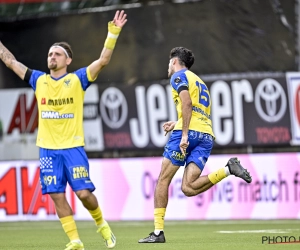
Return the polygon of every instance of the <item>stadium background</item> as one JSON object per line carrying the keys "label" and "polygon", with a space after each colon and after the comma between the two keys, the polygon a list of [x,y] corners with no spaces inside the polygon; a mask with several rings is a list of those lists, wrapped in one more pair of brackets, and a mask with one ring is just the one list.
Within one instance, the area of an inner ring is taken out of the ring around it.
{"label": "stadium background", "polygon": [[[246,167],[252,170],[254,180],[247,190],[240,182],[231,179],[204,195],[189,199],[183,198],[180,188],[181,172],[176,175],[173,183],[167,219],[178,219],[178,211],[173,208],[181,208],[180,219],[294,219],[300,217],[299,174],[300,115],[299,94],[300,90],[299,57],[299,2],[294,0],[244,1],[233,0],[197,1],[20,1],[0,1],[0,38],[17,59],[30,68],[47,71],[46,58],[49,47],[56,41],[68,41],[72,46],[75,56],[70,71],[86,66],[100,55],[107,31],[107,23],[113,16],[116,9],[125,9],[129,20],[121,34],[110,64],[99,76],[96,82],[86,93],[84,121],[86,140],[86,149],[91,161],[92,176],[96,176],[97,195],[110,220],[152,219],[153,190],[159,170],[163,146],[167,139],[163,134],[161,123],[177,116],[170,100],[167,76],[168,57],[170,49],[176,46],[188,47],[195,53],[196,63],[191,69],[205,80],[213,97],[212,118],[217,139],[206,171],[211,171],[220,166],[233,154],[238,155]],[[55,212],[50,201],[39,193],[38,174],[38,151],[35,144],[37,122],[34,92],[1,63],[0,68],[0,221],[22,220],[56,219]],[[88,216],[68,190],[67,194],[75,211],[75,218],[86,220]],[[109,197],[102,193],[111,184]],[[221,215],[217,213],[217,206],[226,211]],[[136,196],[140,201],[138,208],[135,202]],[[241,208],[245,212],[237,213]]]}

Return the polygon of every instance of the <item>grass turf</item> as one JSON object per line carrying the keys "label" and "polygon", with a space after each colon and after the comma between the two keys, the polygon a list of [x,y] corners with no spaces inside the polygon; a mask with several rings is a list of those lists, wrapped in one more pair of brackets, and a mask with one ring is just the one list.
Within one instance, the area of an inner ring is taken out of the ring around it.
{"label": "grass turf", "polygon": [[[290,240],[294,242],[293,236],[298,242],[300,239],[300,224],[298,220],[267,220],[255,221],[257,220],[213,221],[165,221],[165,234],[167,242],[164,244],[137,244],[138,239],[145,237],[153,230],[153,222],[149,221],[145,222],[132,221],[114,222],[109,223],[113,231],[117,238],[117,245],[114,249],[136,250],[157,249],[170,250],[192,249],[215,250],[242,250],[286,249],[300,249],[300,243],[282,244],[268,244],[268,240],[262,245],[262,237],[277,238],[277,242]],[[64,233],[59,221],[48,221],[42,222],[0,222],[0,250],[63,250],[65,245],[68,243],[68,239]],[[96,228],[92,221],[77,221],[77,225],[81,239],[84,243],[86,250],[106,249],[101,236],[96,234]]]}

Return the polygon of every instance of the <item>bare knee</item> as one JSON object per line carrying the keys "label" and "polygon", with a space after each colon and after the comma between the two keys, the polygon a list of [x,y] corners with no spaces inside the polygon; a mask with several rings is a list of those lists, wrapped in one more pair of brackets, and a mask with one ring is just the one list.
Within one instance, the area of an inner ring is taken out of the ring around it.
{"label": "bare knee", "polygon": [[194,190],[190,187],[187,185],[183,184],[181,188],[181,189],[185,196],[186,195],[188,197],[194,196],[195,194]]}
{"label": "bare knee", "polygon": [[55,204],[60,204],[65,201],[66,201],[65,193],[51,193],[49,194],[51,198]]}
{"label": "bare knee", "polygon": [[78,190],[80,191],[76,191],[76,194],[78,198],[82,201],[88,200],[92,194],[89,190]]}
{"label": "bare knee", "polygon": [[62,218],[73,214],[72,209],[69,204],[65,196],[65,193],[51,193],[49,194],[55,205],[56,211],[59,218]]}

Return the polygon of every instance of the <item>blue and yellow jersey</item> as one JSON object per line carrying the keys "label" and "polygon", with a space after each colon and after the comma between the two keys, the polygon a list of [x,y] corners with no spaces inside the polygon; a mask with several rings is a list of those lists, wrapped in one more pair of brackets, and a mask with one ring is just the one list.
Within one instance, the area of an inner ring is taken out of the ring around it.
{"label": "blue and yellow jersey", "polygon": [[63,149],[84,146],[83,115],[83,108],[85,91],[90,85],[93,80],[90,75],[89,68],[82,68],[72,73],[68,73],[56,79],[43,72],[35,70],[29,70],[31,74],[28,82],[34,90],[38,106],[39,122],[37,140],[36,142],[37,146],[48,149]]}
{"label": "blue and yellow jersey", "polygon": [[174,73],[171,78],[170,83],[172,87],[172,95],[174,102],[176,106],[178,116],[178,120],[173,130],[182,130],[182,105],[180,97],[178,92],[181,87],[187,87],[189,92],[192,103],[192,115],[189,127],[189,130],[193,130],[209,134],[214,136],[212,128],[211,113],[211,100],[209,92],[207,87],[203,81],[194,73],[186,69],[183,69],[179,71]]}

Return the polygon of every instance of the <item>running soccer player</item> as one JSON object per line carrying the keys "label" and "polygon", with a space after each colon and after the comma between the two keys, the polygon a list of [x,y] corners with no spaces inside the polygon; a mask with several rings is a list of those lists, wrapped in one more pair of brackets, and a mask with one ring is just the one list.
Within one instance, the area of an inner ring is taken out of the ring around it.
{"label": "running soccer player", "polygon": [[154,203],[154,224],[155,230],[146,237],[137,241],[140,243],[164,243],[166,240],[164,234],[164,219],[168,202],[168,190],[172,179],[180,166],[185,166],[182,182],[182,192],[187,196],[195,196],[207,190],[231,174],[241,178],[249,184],[252,180],[250,174],[240,164],[238,158],[231,158],[224,167],[206,176],[200,176],[211,152],[213,146],[214,136],[212,128],[211,114],[211,98],[207,87],[203,81],[195,74],[189,70],[194,62],[194,56],[191,50],[181,47],[176,47],[171,50],[168,72],[172,89],[172,96],[177,109],[178,121],[168,121],[162,125],[166,133],[173,131],[165,147],[161,170],[155,190]]}
{"label": "running soccer player", "polygon": [[88,158],[84,150],[83,113],[83,105],[85,92],[92,82],[95,81],[99,73],[110,61],[118,37],[123,27],[127,21],[127,15],[122,11],[116,11],[113,21],[108,23],[108,33],[103,49],[99,58],[88,66],[80,69],[72,73],[67,73],[67,68],[72,61],[73,53],[69,44],[65,42],[59,42],[52,45],[49,50],[48,55],[48,66],[50,74],[35,70],[31,70],[16,60],[13,54],[0,42],[0,59],[23,80],[29,83],[35,92],[38,106],[39,117],[37,141],[37,146],[40,147],[40,178],[42,189],[42,194],[49,194],[55,205],[57,214],[61,222],[62,226],[70,241],[66,246],[65,250],[83,250],[84,246],[80,239],[73,216],[73,212],[65,197],[65,190],[68,183],[81,201],[84,207],[88,210],[98,227],[97,231],[102,236],[106,246],[112,249],[116,244],[116,238],[112,232],[108,224],[104,219],[96,197],[93,193],[95,187],[90,179]]}

